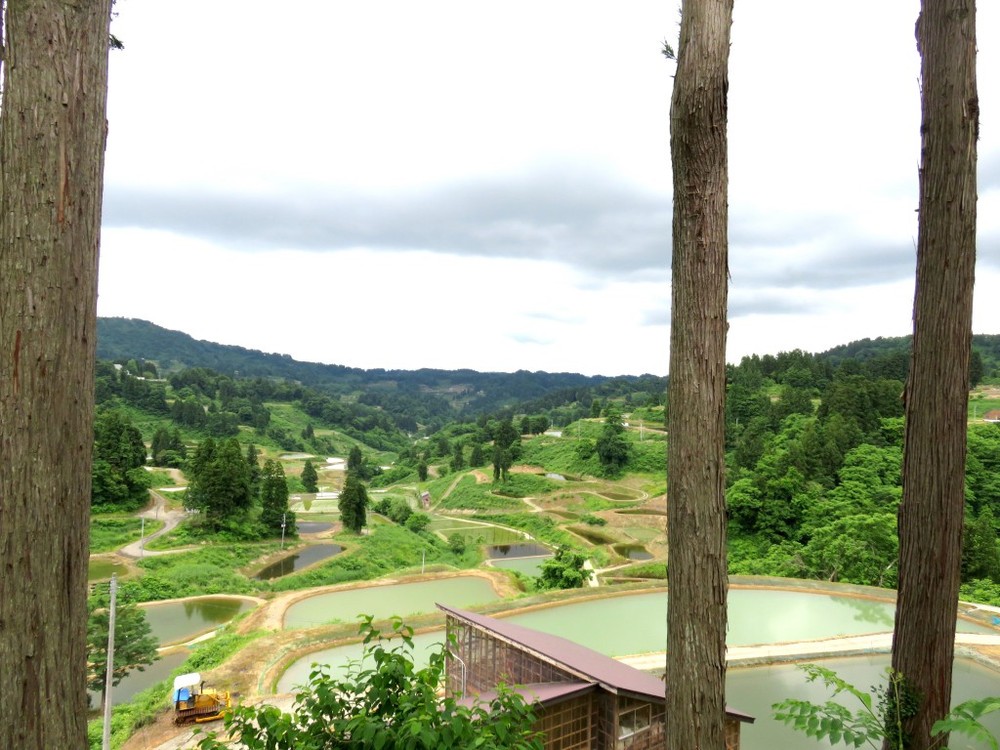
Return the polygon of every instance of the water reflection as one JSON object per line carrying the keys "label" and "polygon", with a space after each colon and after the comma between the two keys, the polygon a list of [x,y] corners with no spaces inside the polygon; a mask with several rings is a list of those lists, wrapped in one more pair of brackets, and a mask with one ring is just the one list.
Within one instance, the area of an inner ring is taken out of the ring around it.
{"label": "water reflection", "polygon": [[436,611],[437,602],[459,607],[488,603],[499,598],[488,579],[476,576],[458,576],[411,583],[354,588],[312,596],[292,604],[285,613],[285,628],[300,628],[335,622],[356,622],[359,614],[370,614],[379,620],[395,615],[404,616]]}
{"label": "water reflection", "polygon": [[311,565],[340,553],[344,549],[338,544],[317,544],[305,548],[291,555],[285,557],[261,569],[253,578],[260,580],[270,580],[298,571]]}
{"label": "water reflection", "polygon": [[489,558],[512,558],[538,556],[550,554],[550,550],[546,547],[538,544],[524,543],[520,544],[508,544],[488,546],[485,550]]}
{"label": "water reflection", "polygon": [[161,644],[167,644],[187,641],[202,633],[207,632],[229,621],[239,613],[256,605],[249,601],[232,597],[202,597],[173,602],[142,605],[153,634]]}

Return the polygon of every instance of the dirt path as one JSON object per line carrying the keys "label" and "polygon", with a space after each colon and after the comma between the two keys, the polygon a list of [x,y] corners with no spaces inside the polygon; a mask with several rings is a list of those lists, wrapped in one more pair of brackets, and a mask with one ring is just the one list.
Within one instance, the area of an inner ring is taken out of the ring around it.
{"label": "dirt path", "polygon": [[453,492],[457,485],[463,477],[468,475],[468,473],[459,473],[446,489],[434,506],[434,509]]}
{"label": "dirt path", "polygon": [[533,497],[523,497],[522,501],[530,507],[532,513],[544,512],[544,508],[536,504]]}
{"label": "dirt path", "polygon": [[185,551],[191,548],[181,548],[170,550],[146,550],[145,545],[151,540],[161,536],[174,529],[185,516],[184,510],[169,509],[165,497],[155,490],[149,490],[153,501],[151,506],[136,515],[142,518],[162,520],[164,524],[162,528],[140,540],[124,546],[117,552],[125,557],[136,559],[146,556],[154,556],[170,554]]}

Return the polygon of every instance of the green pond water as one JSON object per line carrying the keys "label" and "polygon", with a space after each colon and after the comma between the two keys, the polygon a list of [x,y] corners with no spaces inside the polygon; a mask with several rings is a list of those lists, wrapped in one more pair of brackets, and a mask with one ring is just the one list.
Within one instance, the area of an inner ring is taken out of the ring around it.
{"label": "green pond water", "polygon": [[[134,671],[125,677],[112,691],[112,705],[117,705],[129,701],[135,695],[160,681],[167,679],[172,671],[176,669],[190,655],[190,651],[185,648],[165,654],[151,665],[144,668],[142,672]],[[88,691],[90,699],[90,708],[95,709],[100,708],[100,692]]]}
{"label": "green pond water", "polygon": [[127,566],[123,564],[101,559],[92,559],[89,561],[88,574],[88,582],[110,579],[113,574],[123,575],[127,570]]}
{"label": "green pond water", "polygon": [[[894,604],[888,602],[793,591],[749,589],[734,589],[729,592],[729,646],[740,646],[817,639],[892,631],[894,619]],[[612,656],[664,650],[666,641],[666,591],[661,591],[567,604],[518,615],[510,619],[521,625],[561,636]],[[998,634],[994,629],[959,620],[958,631]]]}
{"label": "green pond water", "polygon": [[[729,592],[729,645],[738,646],[808,640],[892,631],[895,605],[887,602],[793,591],[734,589]],[[610,656],[665,650],[666,640],[666,593],[661,591],[564,604],[505,618],[524,626],[563,637]],[[361,655],[361,645],[354,644],[314,652],[293,664],[278,683],[282,692],[306,681],[312,662],[340,665]],[[959,619],[958,631],[998,634],[996,630]],[[442,638],[441,630],[421,636],[430,644]],[[462,607],[458,602],[444,602]],[[385,592],[394,598],[395,592]]]}
{"label": "green pond water", "polygon": [[143,605],[152,632],[162,645],[187,641],[198,635],[216,628],[228,622],[241,612],[255,606],[251,601],[230,597],[203,597],[174,602]]}
{"label": "green pond water", "polygon": [[488,546],[485,550],[488,557],[492,559],[509,559],[521,557],[532,556],[546,555],[550,554],[550,550],[546,547],[542,545],[531,543],[518,543],[516,544],[504,544]]}
{"label": "green pond water", "polygon": [[289,629],[309,627],[332,622],[356,622],[359,614],[371,614],[377,619],[433,612],[437,602],[462,607],[486,603],[496,600],[498,596],[487,579],[475,576],[460,576],[412,583],[357,588],[313,596],[291,605],[285,613],[284,627]]}
{"label": "green pond water", "polygon": [[[314,652],[295,662],[283,673],[277,684],[277,693],[294,692],[295,688],[308,683],[313,664],[329,665],[332,673],[338,676],[346,674],[349,661],[361,658],[363,648],[361,644],[351,644]],[[435,630],[413,636],[413,661],[418,668],[426,666],[430,655],[443,641],[443,630]],[[366,667],[371,665],[366,662]]]}
{"label": "green pond water", "polygon": [[519,557],[507,559],[498,559],[490,561],[492,567],[512,570],[521,573],[527,576],[536,577],[540,574],[542,563],[546,560],[550,559],[553,555],[543,555],[545,556],[523,557]]}
{"label": "green pond water", "polygon": [[299,570],[340,553],[344,549],[340,545],[327,543],[311,545],[293,554],[287,556],[261,569],[253,578],[260,580],[271,580]]}
{"label": "green pond water", "polygon": [[300,534],[304,533],[308,534],[315,533],[320,533],[328,530],[332,528],[333,524],[329,522],[305,521],[297,521],[296,526],[297,530]]}
{"label": "green pond water", "polygon": [[646,550],[642,545],[628,544],[617,544],[612,547],[616,553],[633,561],[641,561],[653,559],[653,555]]}

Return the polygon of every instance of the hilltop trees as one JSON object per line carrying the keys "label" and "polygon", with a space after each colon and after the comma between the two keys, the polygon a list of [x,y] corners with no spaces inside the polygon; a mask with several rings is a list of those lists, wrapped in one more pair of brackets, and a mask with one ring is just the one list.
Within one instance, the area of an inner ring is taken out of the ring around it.
{"label": "hilltop trees", "polygon": [[496,424],[493,436],[494,445],[493,450],[493,481],[507,481],[509,469],[520,452],[520,436],[509,417]]}
{"label": "hilltop trees", "polygon": [[153,464],[156,466],[181,467],[187,456],[187,450],[179,431],[176,427],[172,430],[162,427],[155,432],[151,442],[151,452]]}
{"label": "hilltop trees", "polygon": [[670,348],[668,465],[669,469],[668,529],[669,558],[667,571],[670,594],[666,672],[666,750],[721,750],[725,747],[724,700],[728,578],[727,574],[724,478],[728,239],[727,89],[733,0],[684,0],[677,63],[670,110],[670,141],[673,175],[672,290]]}
{"label": "hilltop trees", "polygon": [[99,412],[94,423],[93,460],[91,478],[91,504],[96,505],[111,505],[123,510],[133,509],[145,503],[148,498],[149,477],[143,468],[146,462],[146,449],[139,431],[123,413],[116,410]]}
{"label": "hilltop trees", "polygon": [[600,461],[602,468],[607,476],[616,476],[622,471],[628,462],[630,454],[630,444],[624,436],[625,428],[621,413],[616,406],[609,405],[601,433],[596,443],[596,452]]}
{"label": "hilltop trees", "polygon": [[189,483],[187,505],[202,510],[209,525],[219,529],[225,518],[250,508],[252,499],[251,486],[251,471],[238,441],[234,437],[219,443],[207,437],[197,448],[188,466]]}
{"label": "hilltop trees", "polygon": [[110,0],[88,0],[72,3],[49,0],[0,0],[2,99],[0,106],[0,352],[0,549],[5,567],[0,579],[0,696],[0,747],[35,750],[86,746],[85,645],[88,516],[92,460],[97,268],[106,128],[107,61],[109,46]]}

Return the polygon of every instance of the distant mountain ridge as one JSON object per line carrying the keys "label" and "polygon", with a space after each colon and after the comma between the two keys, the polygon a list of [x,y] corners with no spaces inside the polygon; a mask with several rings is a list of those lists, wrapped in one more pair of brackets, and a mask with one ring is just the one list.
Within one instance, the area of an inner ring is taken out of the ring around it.
{"label": "distant mountain ridge", "polygon": [[614,378],[567,373],[530,372],[522,370],[512,373],[480,372],[468,369],[456,370],[421,369],[407,370],[362,369],[330,364],[300,362],[285,354],[269,353],[237,346],[198,340],[185,333],[168,329],[140,319],[100,317],[98,321],[97,357],[106,360],[144,359],[154,361],[162,375],[190,367],[204,367],[230,376],[286,379],[341,394],[360,391],[394,393],[432,393],[448,400],[456,410],[477,413],[499,409],[515,403],[541,398],[555,391],[595,387],[609,381],[638,381],[651,376]]}

